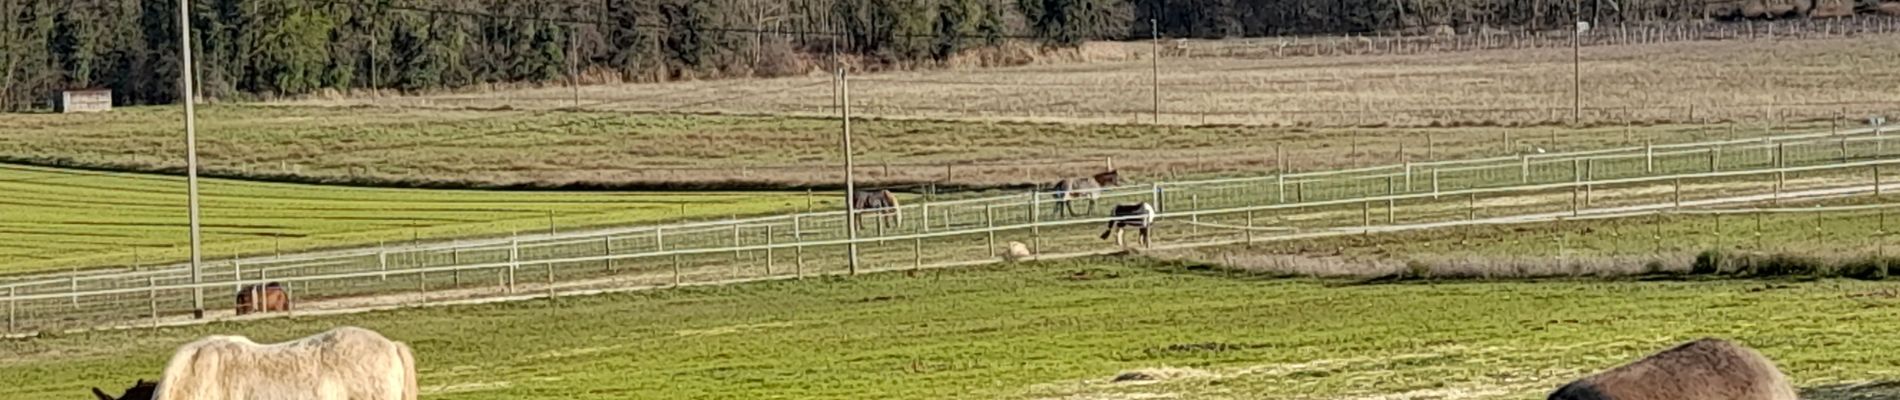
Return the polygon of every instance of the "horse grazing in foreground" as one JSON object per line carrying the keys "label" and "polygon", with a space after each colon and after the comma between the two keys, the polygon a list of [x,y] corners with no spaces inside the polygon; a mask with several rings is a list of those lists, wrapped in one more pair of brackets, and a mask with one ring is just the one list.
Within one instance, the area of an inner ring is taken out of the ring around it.
{"label": "horse grazing in foreground", "polygon": [[236,294],[236,315],[244,315],[257,312],[290,311],[291,305],[287,291],[282,285],[276,282],[271,282],[260,286],[255,284],[245,286]]}
{"label": "horse grazing in foreground", "polygon": [[1055,198],[1054,213],[1059,216],[1066,211],[1069,216],[1078,216],[1071,202],[1080,199],[1088,199],[1088,209],[1087,214],[1092,214],[1094,209],[1096,200],[1105,187],[1116,187],[1122,184],[1118,171],[1110,170],[1092,176],[1088,178],[1076,178],[1059,180],[1052,186],[1051,195]]}
{"label": "horse grazing in foreground", "polygon": [[852,214],[851,219],[858,229],[863,229],[862,219],[865,213],[877,213],[880,219],[879,226],[883,227],[887,226],[894,227],[901,226],[902,220],[901,206],[893,193],[888,190],[868,190],[854,192],[851,197],[850,211]]}
{"label": "horse grazing in foreground", "polygon": [[1718,339],[1705,338],[1680,345],[1626,365],[1575,381],[1560,388],[1549,396],[1549,400],[1797,400],[1796,392],[1770,360],[1753,350],[1734,343]]}
{"label": "horse grazing in foreground", "polygon": [[1150,203],[1143,202],[1135,204],[1123,204],[1114,206],[1112,210],[1112,218],[1108,224],[1108,229],[1103,232],[1101,239],[1106,240],[1112,233],[1119,247],[1126,249],[1127,247],[1123,239],[1123,234],[1126,227],[1138,227],[1142,248],[1151,247],[1150,232],[1155,220],[1157,212]]}
{"label": "horse grazing in foreground", "polygon": [[133,387],[129,388],[120,396],[116,398],[108,395],[98,388],[93,386],[92,390],[93,394],[100,400],[152,400],[157,386],[159,382],[150,382],[140,379]]}
{"label": "horse grazing in foreground", "polygon": [[278,344],[260,345],[240,336],[210,336],[180,347],[168,364],[156,388],[157,400],[415,400],[419,393],[414,359],[409,347],[369,330],[352,327],[342,327],[308,337]]}

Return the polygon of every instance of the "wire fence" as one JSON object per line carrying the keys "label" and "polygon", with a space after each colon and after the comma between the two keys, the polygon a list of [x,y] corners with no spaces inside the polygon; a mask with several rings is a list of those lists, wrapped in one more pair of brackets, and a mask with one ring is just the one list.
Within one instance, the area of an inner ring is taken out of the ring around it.
{"label": "wire fence", "polygon": [[767,279],[786,279],[857,272],[984,263],[1003,259],[1012,242],[1020,242],[1039,258],[1116,251],[1115,246],[1096,237],[1107,218],[1104,204],[1151,202],[1160,208],[1165,227],[1154,233],[1161,246],[1185,246],[1453,224],[1522,221],[1674,206],[1850,193],[1878,188],[1881,167],[1895,162],[1896,143],[1880,127],[1743,140],[1619,148],[1580,152],[1401,164],[1355,169],[1201,181],[1159,182],[1104,189],[1069,203],[1073,210],[1062,210],[1053,193],[1039,190],[1004,196],[907,204],[895,209],[854,213],[861,237],[850,241],[846,211],[831,211],[756,218],[441,242],[207,262],[196,284],[184,265],[129,272],[81,273],[26,278],[1,285],[8,308],[8,334],[120,324],[146,325],[191,321],[200,289],[211,318],[230,318],[231,298],[247,285],[281,281],[302,311],[398,304],[416,304]]}

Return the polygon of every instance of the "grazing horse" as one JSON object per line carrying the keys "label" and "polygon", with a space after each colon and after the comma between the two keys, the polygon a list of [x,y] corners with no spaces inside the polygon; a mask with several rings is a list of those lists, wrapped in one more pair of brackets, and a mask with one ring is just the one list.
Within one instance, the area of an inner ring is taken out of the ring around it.
{"label": "grazing horse", "polygon": [[236,295],[236,315],[244,315],[257,312],[290,311],[291,306],[287,291],[282,285],[276,282],[271,282],[260,286],[255,284],[245,286]]}
{"label": "grazing horse", "polygon": [[168,363],[157,389],[157,400],[415,400],[419,394],[414,358],[408,346],[388,339],[375,332],[355,327],[343,327],[304,338],[278,344],[260,345],[240,336],[210,336],[182,346]]}
{"label": "grazing horse", "polygon": [[1548,400],[1797,400],[1796,392],[1771,361],[1754,350],[1720,339],[1705,338],[1680,345],[1645,358],[1568,384],[1549,395]]}
{"label": "grazing horse", "polygon": [[1087,199],[1089,203],[1087,213],[1092,214],[1095,206],[1095,202],[1103,188],[1120,186],[1122,184],[1118,171],[1110,170],[1092,176],[1088,178],[1076,178],[1059,180],[1053,186],[1051,194],[1055,199],[1054,210],[1055,214],[1059,216],[1066,211],[1069,216],[1078,216],[1071,202],[1080,199]]}
{"label": "grazing horse", "polygon": [[851,219],[856,225],[859,230],[863,229],[862,218],[864,213],[878,213],[880,218],[880,227],[888,226],[893,227],[901,226],[902,220],[901,206],[893,193],[888,190],[868,190],[854,192],[851,198],[850,210],[852,214]]}
{"label": "grazing horse", "polygon": [[157,381],[150,382],[140,379],[133,387],[129,388],[120,396],[116,398],[108,395],[98,388],[93,386],[92,390],[93,394],[100,400],[152,400],[158,383]]}
{"label": "grazing horse", "polygon": [[1149,203],[1144,202],[1135,204],[1123,204],[1114,206],[1112,210],[1112,218],[1108,225],[1108,229],[1101,235],[1101,239],[1106,240],[1113,232],[1117,245],[1124,249],[1128,248],[1123,239],[1124,228],[1132,226],[1138,228],[1142,248],[1151,247],[1150,230],[1153,225],[1157,214],[1155,208]]}

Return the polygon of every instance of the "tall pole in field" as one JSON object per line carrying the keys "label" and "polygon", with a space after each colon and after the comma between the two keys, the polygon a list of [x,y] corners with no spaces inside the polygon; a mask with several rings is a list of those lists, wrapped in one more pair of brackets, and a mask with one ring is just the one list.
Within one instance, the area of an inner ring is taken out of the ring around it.
{"label": "tall pole in field", "polygon": [[1158,26],[1158,21],[1155,19],[1151,19],[1151,32],[1153,40],[1153,45],[1151,81],[1153,100],[1154,123],[1159,125],[1161,120],[1159,81],[1159,60],[1161,56],[1159,52],[1160,46]]}
{"label": "tall pole in field", "polygon": [[[195,285],[202,282],[201,269],[201,246],[199,200],[198,195],[197,161],[195,131],[195,102],[192,73],[193,67],[189,14],[190,10],[189,0],[179,0],[181,51],[181,86],[185,118],[188,186],[188,207],[191,281]],[[203,287],[193,287],[193,318],[203,318],[205,309]]]}
{"label": "tall pole in field", "polygon": [[[1585,32],[1582,28],[1582,24],[1580,21],[1575,28],[1573,36],[1573,124],[1580,124],[1581,106],[1581,92],[1580,51],[1582,36]],[[1573,16],[1580,14],[1580,0],[1573,2]],[[1576,20],[1581,21],[1581,18],[1572,18]]]}
{"label": "tall pole in field", "polygon": [[855,205],[852,200],[856,193],[855,189],[849,107],[848,76],[846,69],[840,68],[838,74],[842,123],[846,189],[845,198],[846,209],[845,222],[849,240],[847,245],[848,271],[850,275],[856,275],[858,270],[858,229],[855,223]]}

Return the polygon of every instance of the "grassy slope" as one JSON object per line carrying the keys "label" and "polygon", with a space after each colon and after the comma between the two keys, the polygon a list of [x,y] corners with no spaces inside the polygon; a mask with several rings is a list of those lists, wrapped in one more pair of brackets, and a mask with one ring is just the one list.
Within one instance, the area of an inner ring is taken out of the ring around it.
{"label": "grassy slope", "polygon": [[[1877,328],[1900,316],[1891,299],[1859,297],[1894,284],[1842,281],[1772,283],[1756,281],[1664,282],[1569,281],[1341,286],[1322,281],[1237,278],[1187,267],[1099,259],[940,271],[913,277],[894,274],[562,299],[554,301],[275,320],[150,331],[111,332],[0,342],[0,382],[16,400],[71,399],[92,385],[118,387],[138,378],[153,378],[173,347],[209,333],[238,333],[266,341],[282,340],[341,325],[363,325],[414,345],[428,399],[790,398],[1102,398],[1128,392],[1188,394],[1196,398],[1329,398],[1386,393],[1466,393],[1484,397],[1535,398],[1566,379],[1644,355],[1679,341],[1709,335],[1738,339],[1763,350],[1804,386],[1850,381],[1900,379],[1900,364],[1887,354],[1900,340]],[[1157,367],[1189,368],[1200,377],[1139,386],[1103,383],[1120,371]]]}
{"label": "grassy slope", "polygon": [[[839,181],[836,120],[774,117],[663,115],[596,112],[450,111],[385,108],[214,106],[200,109],[200,154],[206,170],[221,175],[324,182],[483,185],[656,185],[711,186],[735,182],[756,185],[833,185]],[[1355,128],[1179,127],[1160,132],[1149,126],[1069,125],[911,121],[861,121],[853,125],[860,179],[871,181],[943,181],[979,185],[1017,185],[1098,171],[1108,156],[1137,181],[1162,179],[1174,174],[1261,173],[1276,168],[1276,146],[1286,152],[1289,169],[1320,170],[1399,163],[1401,149],[1409,160],[1473,158],[1511,154],[1536,148],[1558,151],[1755,136],[1769,131],[1763,124],[1707,125],[1610,126],[1582,129],[1557,127]],[[124,109],[97,115],[0,115],[0,159],[51,165],[74,165],[117,169],[183,171],[176,107]],[[1780,132],[1827,130],[1827,122],[1780,125]]]}
{"label": "grassy slope", "polygon": [[[268,253],[281,246],[283,251],[406,241],[416,237],[439,240],[461,236],[505,234],[513,231],[546,232],[551,214],[557,229],[676,220],[683,217],[708,219],[804,209],[806,200],[802,193],[753,193],[499,192],[353,188],[208,180],[201,183],[204,240],[208,257]],[[79,172],[69,170],[0,166],[0,224],[0,273],[133,264],[135,251],[145,265],[179,260],[186,255],[186,205],[184,178],[143,175]]]}

